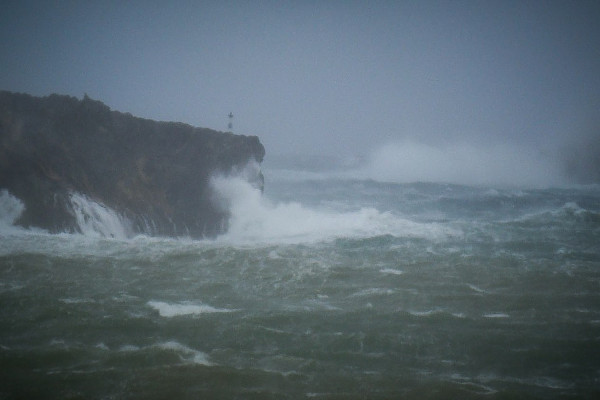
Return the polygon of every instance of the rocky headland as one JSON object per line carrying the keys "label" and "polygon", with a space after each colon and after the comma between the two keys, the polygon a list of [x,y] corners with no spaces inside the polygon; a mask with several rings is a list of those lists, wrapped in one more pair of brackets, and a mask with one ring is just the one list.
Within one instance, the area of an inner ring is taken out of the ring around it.
{"label": "rocky headland", "polygon": [[[210,178],[215,174],[229,174],[243,169],[249,163],[262,163],[265,151],[258,138],[194,127],[183,123],[153,121],[112,110],[102,102],[90,99],[87,95],[81,100],[74,97],[59,95],[40,97],[0,91],[0,190],[19,200],[25,207],[13,224],[28,228],[35,227],[51,232],[82,232],[82,226],[116,215],[124,227],[126,235],[144,234],[162,236],[213,237],[227,230],[228,211],[216,203],[210,187]],[[262,188],[263,180],[260,169],[255,167],[247,177],[253,184]]]}

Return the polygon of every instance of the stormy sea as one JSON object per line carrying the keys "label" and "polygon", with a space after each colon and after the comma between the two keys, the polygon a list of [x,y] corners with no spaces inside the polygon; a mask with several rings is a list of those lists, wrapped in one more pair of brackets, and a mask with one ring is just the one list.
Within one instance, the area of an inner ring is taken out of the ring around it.
{"label": "stormy sea", "polygon": [[475,186],[417,182],[404,184],[265,168],[264,194],[239,178],[215,178],[212,183],[218,198],[231,212],[228,233],[213,239],[167,238],[127,235],[120,216],[82,196],[72,198],[82,233],[54,234],[12,226],[24,206],[7,191],[0,192],[0,399],[447,399],[511,399],[596,398],[600,397],[600,186],[549,188]]}

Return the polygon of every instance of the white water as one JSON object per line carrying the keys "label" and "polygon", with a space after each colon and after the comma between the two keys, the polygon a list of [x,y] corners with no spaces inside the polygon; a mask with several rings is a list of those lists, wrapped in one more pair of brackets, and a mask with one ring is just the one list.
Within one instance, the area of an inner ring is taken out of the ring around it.
{"label": "white water", "polygon": [[[132,231],[128,220],[110,208],[100,203],[96,202],[81,194],[74,192],[70,194],[71,206],[76,218],[76,221],[80,231],[84,236],[95,238],[105,238],[126,239],[130,237]],[[39,229],[26,229],[13,225],[25,209],[24,204],[17,198],[13,196],[6,190],[0,190],[0,230],[3,232],[38,233],[44,233]]]}
{"label": "white water", "polygon": [[233,312],[237,310],[216,308],[205,304],[196,304],[187,302],[185,303],[170,303],[158,301],[149,301],[147,304],[158,312],[161,317],[169,318],[188,315],[197,315],[209,313],[222,313]]}
{"label": "white water", "polygon": [[180,354],[180,358],[185,362],[190,362],[196,364],[207,366],[212,366],[213,364],[209,361],[208,357],[205,353],[191,348],[180,343],[176,341],[169,341],[163,343],[157,344],[156,347],[162,350],[171,351]]}
{"label": "white water", "polygon": [[[153,350],[171,352],[177,354],[182,362],[187,364],[188,363],[197,364],[206,366],[210,366],[214,365],[210,362],[207,354],[184,345],[174,340],[157,343],[149,346],[141,347],[134,345],[124,345],[120,347],[118,351],[124,353],[146,353]],[[96,347],[101,350],[110,351],[110,348],[103,343],[99,343]]]}
{"label": "white water", "polygon": [[[250,163],[247,167],[227,176],[214,176],[211,181],[215,204],[231,213],[228,232],[217,238],[216,242],[225,244],[312,243],[343,238],[362,238],[389,235],[396,237],[421,238],[432,240],[442,240],[463,235],[462,231],[454,225],[434,222],[417,222],[379,204],[363,203],[354,207],[345,203],[341,206],[335,201],[323,201],[317,205],[309,205],[296,201],[274,201],[248,182],[248,178],[257,177],[258,163]],[[130,221],[110,208],[83,195],[75,192],[69,196],[80,232],[89,238],[107,238],[126,239],[131,238],[133,233]],[[393,174],[402,169],[402,159],[394,161],[394,155],[401,155],[412,147],[401,148],[392,146],[384,150],[371,160],[370,169],[363,169],[362,174],[370,173],[382,180],[387,176],[394,180]],[[24,209],[23,204],[4,189],[0,194],[0,226],[10,227]],[[570,202],[563,208],[576,214],[582,212],[575,202]],[[416,148],[418,158],[432,149]],[[455,151],[454,156],[466,155],[466,149]],[[499,192],[495,189],[487,192],[492,197],[498,196]],[[476,174],[484,174],[491,171],[487,169],[482,172],[472,171],[471,178]],[[464,161],[461,168],[467,168],[472,161]],[[441,166],[436,164],[430,171],[441,170]],[[500,166],[499,157],[502,152],[498,152],[496,159]],[[529,172],[529,179],[536,174]],[[418,168],[418,162],[411,167]],[[440,161],[432,160],[434,164]]]}
{"label": "white water", "polygon": [[338,238],[359,238],[389,235],[400,237],[415,237],[433,239],[442,239],[460,234],[460,232],[436,223],[416,223],[387,211],[382,211],[369,207],[364,207],[351,211],[341,211],[328,208],[314,208],[306,207],[297,202],[286,202],[274,203],[243,179],[238,177],[213,177],[211,183],[217,202],[231,212],[228,232],[220,237],[222,241],[238,243],[307,243],[330,240]]}
{"label": "white water", "polygon": [[7,190],[3,189],[4,190],[0,190],[0,228],[5,229],[11,227],[25,209],[24,205],[15,197],[10,194]]}
{"label": "white water", "polygon": [[125,239],[131,235],[131,230],[129,222],[123,217],[113,210],[103,204],[96,202],[81,194],[77,193],[71,193],[70,199],[77,222],[82,234],[93,237],[105,237],[110,238]]}

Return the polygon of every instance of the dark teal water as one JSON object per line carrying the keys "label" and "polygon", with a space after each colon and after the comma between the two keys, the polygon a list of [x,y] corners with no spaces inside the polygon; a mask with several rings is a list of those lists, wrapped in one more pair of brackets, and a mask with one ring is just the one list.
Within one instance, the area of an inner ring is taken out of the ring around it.
{"label": "dark teal water", "polygon": [[369,181],[319,180],[292,182],[274,179],[268,186],[264,197],[237,181],[221,181],[217,189],[230,200],[233,213],[231,233],[212,242],[141,237],[118,240],[82,235],[48,235],[4,227],[0,237],[0,398],[165,399],[273,398],[361,399],[532,398],[598,398],[600,394],[600,189],[596,187],[536,190],[515,190],[431,184],[394,185]]}

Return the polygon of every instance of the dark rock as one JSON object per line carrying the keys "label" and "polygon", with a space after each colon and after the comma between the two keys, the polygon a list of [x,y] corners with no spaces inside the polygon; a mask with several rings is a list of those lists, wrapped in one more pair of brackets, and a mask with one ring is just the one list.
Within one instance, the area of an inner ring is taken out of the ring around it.
{"label": "dark rock", "polygon": [[[213,203],[209,182],[213,173],[228,173],[240,169],[253,160],[260,163],[264,156],[264,149],[257,136],[245,136],[194,127],[181,123],[153,121],[114,111],[102,103],[91,99],[86,95],[83,100],[68,96],[54,95],[42,98],[0,91],[0,189],[6,189],[26,206],[16,224],[26,227],[38,227],[53,232],[80,232],[71,198],[74,193],[78,193],[95,202],[105,205],[129,221],[131,234],[140,233],[165,236],[188,235],[192,237],[214,236],[226,230],[228,213]],[[254,177],[250,177],[254,184],[263,188],[262,175],[258,169]]]}

